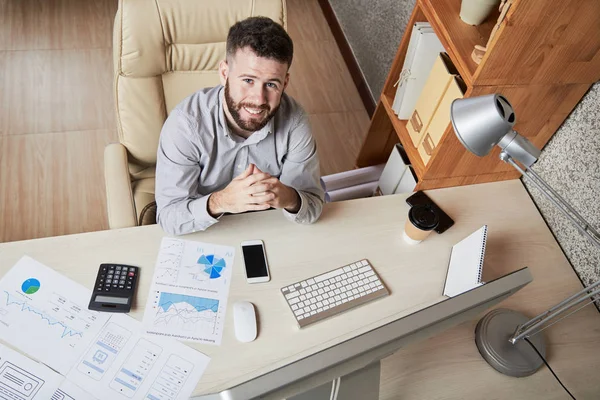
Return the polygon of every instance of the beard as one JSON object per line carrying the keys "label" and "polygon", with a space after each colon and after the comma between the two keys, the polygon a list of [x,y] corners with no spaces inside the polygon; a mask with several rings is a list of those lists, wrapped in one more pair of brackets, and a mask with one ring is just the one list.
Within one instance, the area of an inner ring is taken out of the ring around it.
{"label": "beard", "polygon": [[[238,127],[246,131],[253,132],[258,131],[265,127],[268,122],[273,118],[279,107],[279,105],[272,110],[268,104],[263,104],[261,105],[245,102],[236,103],[230,95],[229,83],[227,81],[225,85],[224,97],[229,111],[234,121]],[[243,120],[240,114],[241,107],[266,111],[262,119],[257,119]]]}

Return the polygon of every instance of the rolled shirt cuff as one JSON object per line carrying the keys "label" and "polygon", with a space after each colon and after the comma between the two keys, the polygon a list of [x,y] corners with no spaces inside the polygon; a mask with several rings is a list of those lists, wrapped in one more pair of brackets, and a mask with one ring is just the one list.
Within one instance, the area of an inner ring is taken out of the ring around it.
{"label": "rolled shirt cuff", "polygon": [[301,204],[298,213],[292,213],[283,208],[283,213],[286,218],[287,219],[293,222],[300,223],[308,223],[308,219],[307,216],[308,212],[307,208],[309,203],[307,199],[305,194],[295,189],[298,194],[300,199]]}
{"label": "rolled shirt cuff", "polygon": [[189,203],[189,207],[190,211],[194,217],[195,221],[195,225],[198,229],[196,230],[204,230],[218,222],[218,220],[223,214],[220,215],[216,218],[212,217],[208,211],[208,201],[211,195],[210,194],[194,200]]}

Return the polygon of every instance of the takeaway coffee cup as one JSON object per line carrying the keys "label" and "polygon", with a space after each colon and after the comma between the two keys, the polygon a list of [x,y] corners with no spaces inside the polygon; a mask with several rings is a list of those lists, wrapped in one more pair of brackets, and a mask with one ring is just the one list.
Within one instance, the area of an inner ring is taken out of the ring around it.
{"label": "takeaway coffee cup", "polygon": [[436,228],[439,222],[439,215],[428,205],[416,205],[411,207],[408,213],[408,217],[405,224],[405,228],[403,233],[403,237],[406,242],[410,244],[418,244],[430,234],[432,230]]}

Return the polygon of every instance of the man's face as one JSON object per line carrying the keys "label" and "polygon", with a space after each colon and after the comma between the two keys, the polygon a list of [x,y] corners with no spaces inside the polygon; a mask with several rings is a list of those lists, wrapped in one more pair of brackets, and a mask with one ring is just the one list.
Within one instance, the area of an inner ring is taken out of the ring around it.
{"label": "man's face", "polygon": [[236,54],[227,61],[221,62],[219,69],[221,82],[225,87],[225,98],[228,114],[239,129],[249,132],[254,132],[263,128],[275,114],[279,106],[283,92],[289,80],[288,65],[275,60],[259,57],[248,47],[238,50]]}

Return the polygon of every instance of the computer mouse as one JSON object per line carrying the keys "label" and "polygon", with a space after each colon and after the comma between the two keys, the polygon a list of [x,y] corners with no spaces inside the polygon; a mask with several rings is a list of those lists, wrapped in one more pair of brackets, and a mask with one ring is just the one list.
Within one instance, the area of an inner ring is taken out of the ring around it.
{"label": "computer mouse", "polygon": [[255,309],[252,303],[245,301],[238,301],[233,306],[235,334],[237,340],[241,342],[251,342],[257,337],[257,325]]}

